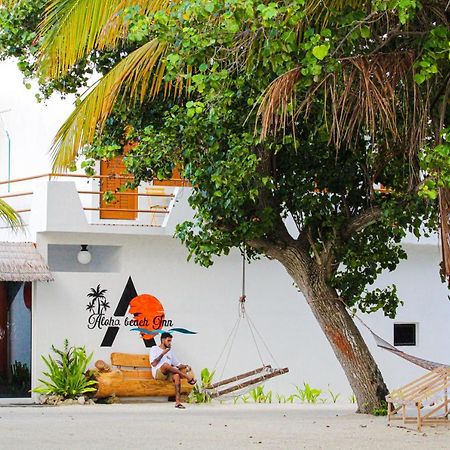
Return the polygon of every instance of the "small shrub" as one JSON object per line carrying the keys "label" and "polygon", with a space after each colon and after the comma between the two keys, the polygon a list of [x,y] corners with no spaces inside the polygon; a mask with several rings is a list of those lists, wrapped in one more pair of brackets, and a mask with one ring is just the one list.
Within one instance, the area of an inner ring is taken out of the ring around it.
{"label": "small shrub", "polygon": [[328,389],[328,392],[332,401],[332,403],[337,403],[338,398],[340,397],[340,393],[335,393],[330,389]]}
{"label": "small shrub", "polygon": [[211,400],[211,396],[205,390],[212,382],[215,372],[215,371],[210,372],[208,368],[203,368],[200,374],[200,379],[198,383],[194,387],[189,396],[188,402],[193,403],[209,403]]}
{"label": "small shrub", "polygon": [[38,379],[43,384],[32,391],[46,395],[59,395],[65,399],[73,399],[85,394],[96,391],[96,387],[97,381],[93,379],[90,373],[86,374],[87,367],[92,357],[92,353],[87,355],[84,347],[69,346],[68,340],[66,339],[62,350],[56,348],[52,345],[52,349],[58,358],[53,359],[51,355],[46,356],[41,356],[44,362],[47,367],[48,371],[43,373],[48,379]]}
{"label": "small shrub", "polygon": [[387,414],[387,402],[383,401],[381,406],[378,408],[373,408],[371,412],[372,415],[377,416],[386,416]]}
{"label": "small shrub", "polygon": [[298,386],[295,386],[297,392],[293,395],[295,396],[303,403],[316,404],[319,399],[320,395],[322,394],[322,390],[320,389],[312,388],[309,384],[304,382],[303,384],[304,388],[303,389]]}
{"label": "small shrub", "polygon": [[251,391],[250,392],[250,398],[256,403],[271,403],[272,401],[272,391],[268,391],[266,394],[264,391],[264,386],[262,385],[263,386],[258,386]]}

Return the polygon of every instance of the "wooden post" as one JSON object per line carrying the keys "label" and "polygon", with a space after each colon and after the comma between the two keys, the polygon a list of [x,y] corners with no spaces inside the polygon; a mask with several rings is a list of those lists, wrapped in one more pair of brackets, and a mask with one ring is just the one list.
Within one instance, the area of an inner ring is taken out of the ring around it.
{"label": "wooden post", "polygon": [[417,401],[417,429],[420,433],[422,429],[422,423],[421,410],[422,404],[420,400],[418,403]]}

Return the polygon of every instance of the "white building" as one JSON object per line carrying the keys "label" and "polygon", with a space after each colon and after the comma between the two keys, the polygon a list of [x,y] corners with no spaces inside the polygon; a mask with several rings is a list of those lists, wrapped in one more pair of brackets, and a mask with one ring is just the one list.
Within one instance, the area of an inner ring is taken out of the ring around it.
{"label": "white building", "polygon": [[[40,355],[49,355],[52,346],[61,347],[65,337],[74,345],[82,345],[98,359],[109,360],[110,352],[144,353],[147,349],[128,309],[128,301],[137,294],[154,295],[163,305],[167,327],[185,328],[198,334],[175,334],[174,343],[179,359],[190,363],[198,374],[203,367],[213,368],[238,317],[238,300],[241,293],[241,257],[237,252],[218,260],[207,270],[187,261],[187,250],[173,236],[176,224],[193,216],[187,201],[190,189],[177,182],[167,186],[141,186],[137,195],[121,196],[122,219],[113,206],[102,205],[99,193],[110,188],[108,179],[64,178],[53,179],[43,176],[10,184],[0,184],[0,195],[25,194],[4,198],[22,213],[26,225],[21,233],[15,235],[3,228],[0,241],[26,241],[36,243],[38,252],[48,264],[55,281],[33,281],[31,309],[23,306],[20,285],[8,285],[8,329],[0,332],[0,339],[8,337],[6,366],[18,361],[31,365],[32,387],[36,386],[44,368]],[[304,299],[293,286],[292,281],[279,263],[264,259],[252,263],[247,270],[247,311],[280,366],[289,366],[290,372],[269,382],[266,387],[281,394],[289,394],[305,381],[314,387],[341,393],[341,400],[346,401],[351,392],[343,372]],[[419,243],[411,238],[404,243],[409,258],[393,273],[385,273],[379,278],[378,286],[396,283],[400,297],[405,303],[394,320],[386,319],[380,312],[363,318],[368,325],[381,336],[394,344],[394,326],[409,324],[411,345],[398,348],[434,361],[450,363],[449,302],[446,287],[440,281],[438,271],[440,252],[435,238]],[[419,368],[376,347],[369,333],[362,327],[362,332],[390,388],[403,384],[423,372]],[[230,354],[224,375],[235,374],[260,366],[261,362],[246,324],[242,323]],[[32,133],[25,115],[20,124],[10,124],[11,136],[22,133],[29,137],[13,151],[23,156],[15,164],[13,178],[28,177],[42,172],[23,164],[41,130]],[[106,290],[102,305],[94,307],[88,294],[98,286]],[[77,257],[82,245],[87,245],[92,258],[88,264],[79,264]],[[39,128],[55,130],[62,116],[58,114]],[[257,336],[263,362],[275,364]],[[40,149],[39,165],[50,143],[46,140],[47,147]],[[46,115],[40,109],[36,115],[45,122]],[[216,372],[221,375],[222,363]]]}

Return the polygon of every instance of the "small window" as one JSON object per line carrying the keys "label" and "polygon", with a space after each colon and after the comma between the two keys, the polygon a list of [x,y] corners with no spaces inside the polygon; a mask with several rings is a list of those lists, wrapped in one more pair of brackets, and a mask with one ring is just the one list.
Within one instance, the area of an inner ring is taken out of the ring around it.
{"label": "small window", "polygon": [[416,346],[417,324],[413,323],[403,323],[401,324],[394,324],[394,346]]}

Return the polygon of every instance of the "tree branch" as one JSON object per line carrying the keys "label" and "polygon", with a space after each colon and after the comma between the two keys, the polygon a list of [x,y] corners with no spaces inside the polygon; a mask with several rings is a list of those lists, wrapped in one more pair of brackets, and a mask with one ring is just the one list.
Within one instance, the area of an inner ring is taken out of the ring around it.
{"label": "tree branch", "polygon": [[372,207],[353,217],[342,230],[341,234],[344,239],[349,239],[353,234],[358,232],[377,222],[381,218],[382,214],[382,209],[379,207]]}

